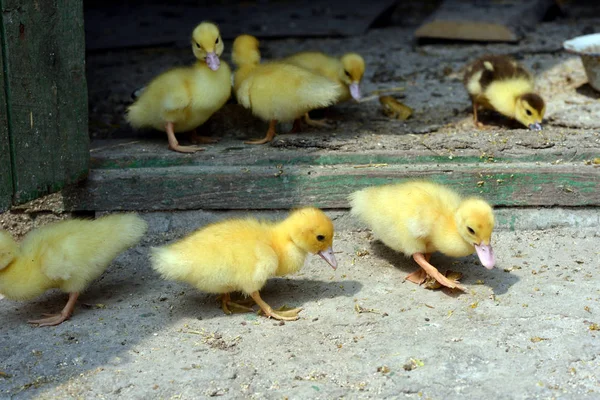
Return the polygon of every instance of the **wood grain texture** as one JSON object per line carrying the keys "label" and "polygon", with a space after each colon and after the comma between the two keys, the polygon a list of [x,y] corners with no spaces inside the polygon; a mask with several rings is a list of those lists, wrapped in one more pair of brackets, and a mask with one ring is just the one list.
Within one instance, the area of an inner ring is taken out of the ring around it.
{"label": "wood grain texture", "polygon": [[514,163],[501,165],[448,164],[444,165],[428,164],[421,165],[407,164],[376,167],[343,165],[237,166],[183,166],[159,168],[97,169],[92,171],[88,180],[65,191],[65,208],[73,210],[172,210],[195,209],[287,209],[301,205],[312,205],[324,208],[348,208],[347,196],[352,192],[371,185],[385,184],[404,179],[429,178],[442,183],[451,185],[465,195],[480,195],[497,206],[600,206],[600,190],[599,169],[579,164],[563,164],[552,166],[540,166],[533,163]]}
{"label": "wood grain texture", "polygon": [[87,129],[87,93],[85,75],[85,56],[82,2],[75,0],[23,1],[17,0],[0,0],[2,10],[5,63],[5,83],[8,87],[10,95],[7,101],[11,111],[9,124],[13,158],[14,203],[21,203],[60,189],[67,184],[77,181],[86,175],[89,163],[89,141]]}
{"label": "wood grain texture", "polygon": [[[12,182],[12,173],[9,134],[8,119],[7,115],[9,111],[7,107],[6,98],[6,89],[4,77],[4,72],[3,53],[0,51],[0,212],[8,209],[12,202],[13,187]],[[0,35],[4,38],[2,31],[2,24],[0,19]],[[0,40],[0,47],[2,43]]]}

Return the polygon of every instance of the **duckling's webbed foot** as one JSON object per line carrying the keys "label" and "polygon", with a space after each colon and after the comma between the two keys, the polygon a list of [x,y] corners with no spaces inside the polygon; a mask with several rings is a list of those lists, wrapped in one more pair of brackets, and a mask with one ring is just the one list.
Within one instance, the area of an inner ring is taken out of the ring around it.
{"label": "duckling's webbed foot", "polygon": [[265,302],[261,298],[258,291],[251,293],[251,296],[254,300],[259,306],[265,315],[265,316],[269,318],[273,318],[278,320],[289,321],[298,320],[298,314],[303,308],[296,308],[291,310],[279,311],[275,311]]}
{"label": "duckling's webbed foot", "polygon": [[205,150],[206,149],[196,146],[181,146],[177,140],[175,136],[173,122],[167,122],[165,126],[165,130],[168,136],[169,148],[171,150],[183,153],[193,153],[199,151]]}
{"label": "duckling's webbed foot", "polygon": [[196,129],[191,132],[190,140],[192,143],[201,144],[212,144],[216,143],[220,140],[219,139],[205,136],[201,136],[197,134]]}
{"label": "duckling's webbed foot", "polygon": [[59,325],[66,320],[69,319],[73,312],[76,301],[80,293],[70,293],[69,298],[67,303],[63,309],[59,314],[42,314],[48,318],[45,318],[27,321],[32,324],[37,324],[38,327]]}
{"label": "duckling's webbed foot", "polygon": [[230,315],[236,313],[255,312],[250,306],[254,304],[254,302],[251,298],[244,301],[237,302],[231,301],[231,297],[229,293],[226,293],[221,296],[221,300],[222,304],[221,305],[222,309],[225,314]]}
{"label": "duckling's webbed foot", "polygon": [[[455,280],[451,280],[442,274],[433,266],[428,262],[429,255],[424,255],[420,253],[413,254],[413,259],[419,264],[426,274],[433,278],[437,281],[442,285],[453,289],[455,288],[464,291],[467,290]],[[405,278],[416,283],[415,280]],[[419,284],[423,283],[424,279],[419,283]]]}
{"label": "duckling's webbed foot", "polygon": [[330,121],[326,119],[316,120],[310,118],[309,113],[305,113],[304,118],[305,121],[307,125],[315,127],[328,128],[333,128],[334,126]]}
{"label": "duckling's webbed foot", "polygon": [[248,144],[264,144],[272,141],[276,134],[276,125],[277,121],[275,120],[271,120],[269,126],[269,128],[266,135],[263,139],[246,141],[243,143]]}

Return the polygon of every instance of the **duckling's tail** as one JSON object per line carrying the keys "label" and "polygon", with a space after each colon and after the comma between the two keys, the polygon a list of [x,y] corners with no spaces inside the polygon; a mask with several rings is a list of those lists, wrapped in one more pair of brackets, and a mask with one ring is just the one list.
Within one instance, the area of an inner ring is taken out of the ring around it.
{"label": "duckling's tail", "polygon": [[126,121],[134,128],[137,129],[144,127],[146,124],[147,119],[145,110],[140,104],[135,103],[129,107],[125,116]]}
{"label": "duckling's tail", "polygon": [[96,239],[102,242],[103,250],[103,254],[110,259],[115,257],[122,252],[134,246],[140,241],[147,230],[147,222],[135,213],[118,213],[104,216],[94,220],[89,229],[91,235],[95,236]]}
{"label": "duckling's tail", "polygon": [[13,262],[13,261],[19,254],[19,246],[8,232],[4,231],[0,231],[0,271],[6,267]]}
{"label": "duckling's tail", "polygon": [[166,247],[152,247],[150,250],[151,267],[160,274],[163,279],[168,280],[184,280],[187,275],[191,272],[191,267],[185,263],[185,261],[178,257],[177,253]]}

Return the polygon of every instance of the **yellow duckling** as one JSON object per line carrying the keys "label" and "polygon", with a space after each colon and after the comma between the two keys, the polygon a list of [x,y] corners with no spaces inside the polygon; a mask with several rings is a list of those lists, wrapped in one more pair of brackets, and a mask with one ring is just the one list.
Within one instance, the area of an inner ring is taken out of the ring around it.
{"label": "yellow duckling", "polygon": [[187,282],[206,292],[222,294],[222,307],[225,314],[230,314],[229,306],[236,303],[231,303],[229,293],[235,291],[240,291],[250,296],[260,307],[266,316],[282,320],[296,320],[301,309],[276,312],[260,298],[259,291],[270,277],[286,275],[298,271],[303,266],[307,253],[318,254],[335,269],[337,264],[332,248],[334,229],[332,222],[321,210],[314,208],[304,208],[295,211],[286,219],[280,222],[259,221],[253,218],[227,220],[209,225],[170,245],[152,249],[152,266],[164,279],[183,281]]}
{"label": "yellow duckling", "polygon": [[67,220],[46,225],[27,234],[19,247],[8,232],[0,230],[0,293],[11,300],[26,300],[34,298],[53,288],[57,288],[69,294],[69,299],[61,313],[28,322],[40,326],[51,326],[60,324],[71,316],[78,296],[90,283],[100,276],[118,254],[137,244],[144,234],[147,228],[146,222],[135,214],[114,214],[94,220]]}
{"label": "yellow duckling", "polygon": [[149,127],[167,132],[170,149],[178,152],[189,153],[205,149],[195,146],[180,146],[175,136],[175,132],[193,131],[192,141],[209,143],[215,140],[197,136],[195,130],[226,103],[231,94],[231,72],[229,66],[219,58],[223,52],[224,46],[218,27],[211,22],[202,22],[193,30],[191,43],[193,52],[198,61],[193,66],[173,68],[156,77],[141,91],[135,103],[128,108],[127,121],[135,128]]}
{"label": "yellow duckling", "polygon": [[477,110],[478,105],[496,111],[510,118],[515,119],[532,130],[542,130],[541,124],[545,113],[545,102],[539,95],[534,92],[534,81],[531,75],[513,59],[508,56],[500,55],[491,55],[480,58],[468,66],[464,78],[464,85],[471,98],[473,106],[474,122],[479,128],[484,126],[478,121]]}
{"label": "yellow duckling", "polygon": [[[321,52],[309,51],[294,54],[283,59],[282,61],[307,69],[315,73],[325,77],[339,84],[343,89],[335,103],[346,101],[352,98],[358,102],[361,98],[360,83],[363,77],[365,70],[365,61],[358,53],[346,53],[342,57],[338,58],[330,56]],[[308,125],[323,126],[328,125],[321,121],[312,120],[306,112],[305,119]]]}
{"label": "yellow duckling", "polygon": [[239,67],[234,76],[234,89],[239,103],[251,110],[253,114],[270,123],[265,139],[247,141],[246,144],[262,144],[270,142],[276,134],[276,121],[291,122],[313,109],[325,107],[335,103],[341,92],[341,87],[333,81],[302,68],[283,62],[272,62],[260,65],[259,41],[254,37],[249,35],[242,35],[237,37],[233,44],[233,62]]}
{"label": "yellow duckling", "polygon": [[491,236],[494,225],[494,217],[492,209],[484,200],[477,198],[462,199],[457,193],[442,185],[426,181],[407,181],[409,182],[367,188],[350,195],[351,213],[372,228],[374,236],[391,248],[413,258],[423,269],[409,275],[406,279],[419,284],[423,283],[428,274],[446,287],[465,289],[456,282],[448,279],[429,263],[431,253],[438,251],[451,257],[461,257],[477,252],[481,263],[489,270],[496,264],[491,243]]}

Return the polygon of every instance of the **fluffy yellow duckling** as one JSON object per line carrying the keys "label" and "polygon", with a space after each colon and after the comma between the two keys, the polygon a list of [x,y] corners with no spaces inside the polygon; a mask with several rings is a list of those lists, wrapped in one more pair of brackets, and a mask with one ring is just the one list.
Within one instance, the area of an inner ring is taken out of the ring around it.
{"label": "fluffy yellow duckling", "polygon": [[230,292],[239,291],[251,296],[264,312],[266,316],[281,320],[295,320],[300,309],[276,312],[260,298],[259,291],[270,277],[286,275],[297,271],[303,266],[307,253],[318,254],[335,269],[337,264],[332,248],[334,229],[332,222],[321,210],[314,208],[305,208],[294,211],[287,219],[280,222],[259,221],[252,218],[227,220],[209,225],[170,245],[152,249],[152,266],[164,279],[183,281],[187,282],[206,292],[222,294],[222,308],[225,313],[230,314]]}
{"label": "fluffy yellow duckling", "polygon": [[492,209],[484,200],[477,198],[462,199],[457,193],[442,185],[426,181],[407,181],[409,182],[367,188],[350,195],[351,212],[370,227],[377,238],[391,248],[413,258],[423,269],[409,275],[406,279],[421,284],[428,274],[444,286],[465,290],[457,282],[449,280],[428,262],[431,254],[437,251],[453,257],[461,257],[477,252],[481,263],[488,269],[493,269],[495,262],[491,241],[491,236],[494,225],[494,217]]}
{"label": "fluffy yellow duckling", "polygon": [[51,326],[60,324],[71,316],[78,296],[92,281],[99,277],[118,254],[139,242],[147,228],[146,222],[135,214],[115,214],[92,220],[67,220],[46,225],[27,234],[19,247],[8,232],[0,230],[0,293],[11,300],[26,300],[34,298],[53,288],[57,288],[69,294],[69,301],[60,313],[28,322],[42,326]]}
{"label": "fluffy yellow duckling", "polygon": [[[359,86],[365,71],[365,61],[358,53],[346,53],[342,57],[338,58],[330,56],[321,52],[309,51],[294,54],[283,59],[282,61],[307,69],[315,73],[325,77],[339,84],[343,89],[336,102],[348,101],[351,97],[357,101],[361,98],[360,86]],[[312,120],[306,112],[305,119],[308,125],[327,126],[324,122]]]}
{"label": "fluffy yellow duckling", "polygon": [[214,140],[197,136],[195,130],[226,103],[231,93],[231,72],[229,66],[219,58],[225,48],[217,26],[209,22],[202,22],[193,30],[191,43],[193,52],[198,61],[193,66],[176,68],[166,71],[155,78],[142,90],[138,92],[139,96],[133,105],[128,108],[127,121],[135,128],[150,127],[167,132],[170,149],[179,152],[188,153],[205,149],[195,146],[180,146],[175,136],[175,132],[193,131],[192,140],[198,142],[214,142]]}
{"label": "fluffy yellow duckling", "polygon": [[480,58],[468,66],[464,78],[464,84],[471,98],[473,105],[474,123],[480,127],[484,126],[478,121],[477,110],[478,105],[496,111],[510,118],[515,119],[532,130],[542,130],[541,124],[545,113],[545,102],[539,95],[534,92],[534,80],[528,72],[512,58],[502,55],[491,55]]}
{"label": "fluffy yellow duckling", "polygon": [[270,142],[276,134],[276,121],[289,122],[301,117],[310,110],[325,107],[335,103],[341,92],[341,87],[333,81],[302,68],[283,62],[273,62],[260,64],[259,42],[255,37],[248,35],[242,35],[237,37],[233,44],[233,62],[239,67],[234,76],[234,88],[238,102],[246,108],[251,110],[254,115],[270,123],[265,139],[246,141],[247,144],[262,144]]}

